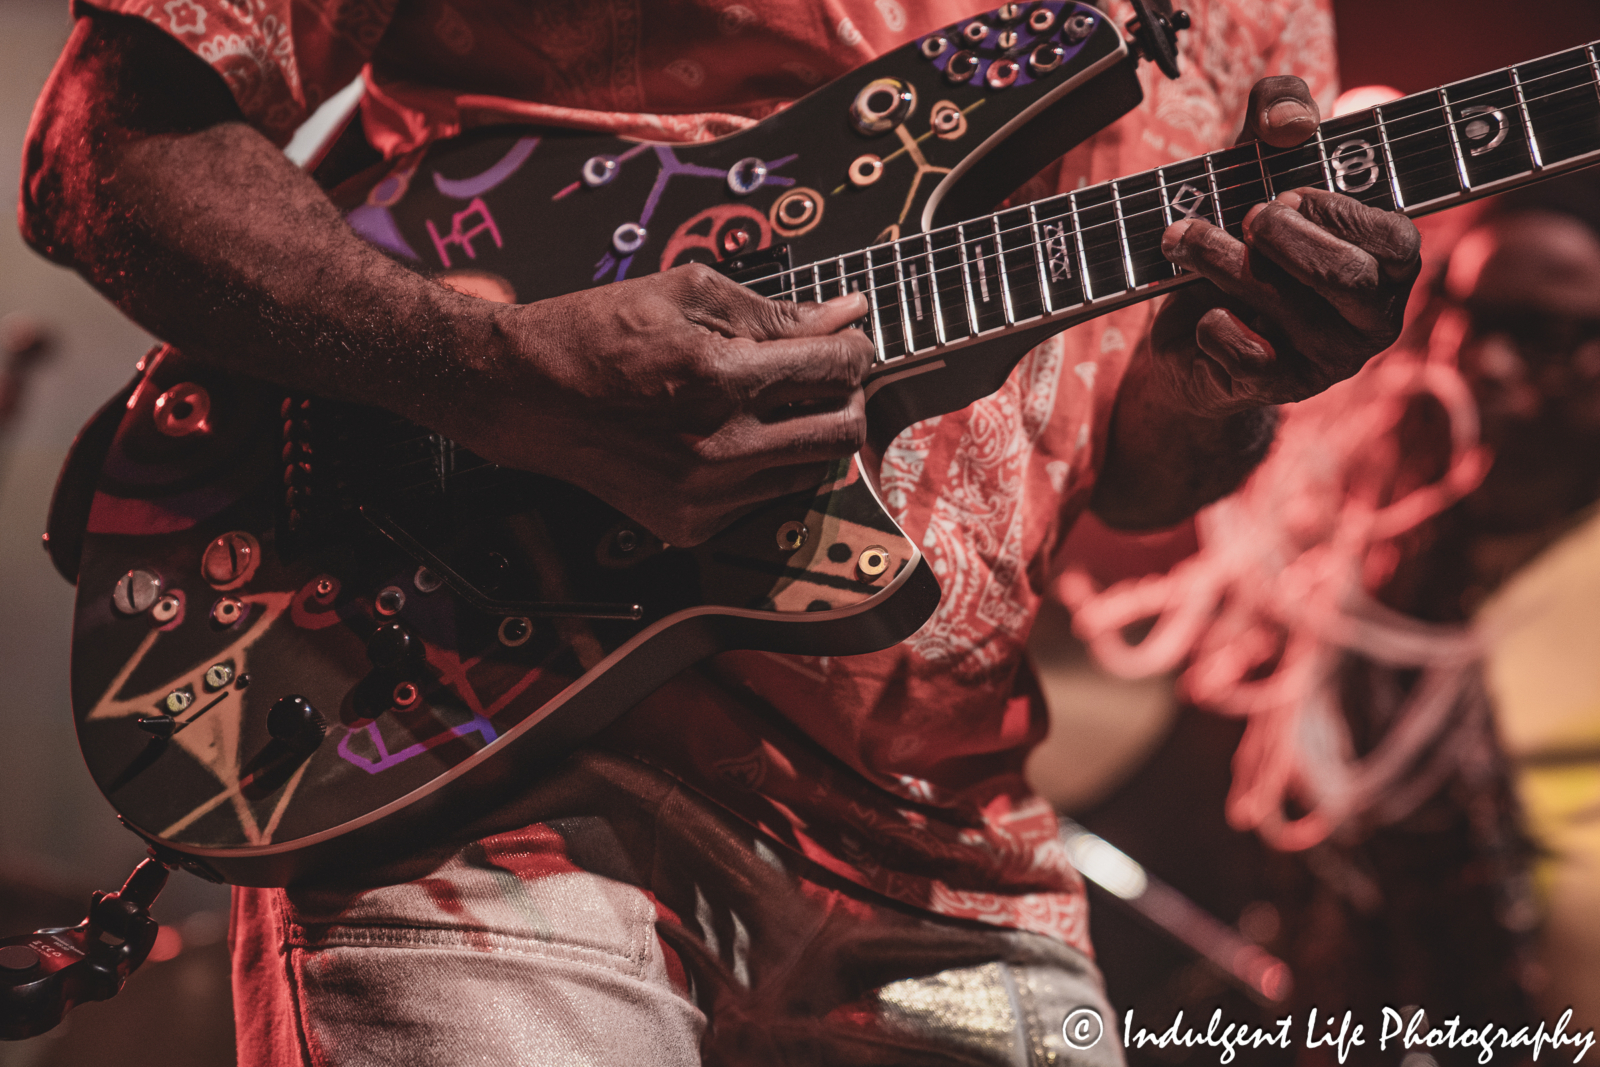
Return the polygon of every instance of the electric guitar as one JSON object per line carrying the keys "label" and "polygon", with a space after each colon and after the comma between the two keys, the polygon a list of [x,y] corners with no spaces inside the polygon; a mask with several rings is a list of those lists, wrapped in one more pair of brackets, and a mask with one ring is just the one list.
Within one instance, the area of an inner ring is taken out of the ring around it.
{"label": "electric guitar", "polygon": [[[448,440],[384,412],[292,394],[159,348],[142,364],[140,377],[84,430],[58,490],[48,545],[58,568],[79,584],[72,661],[74,710],[83,754],[100,789],[164,860],[237,885],[275,885],[394,847],[525,780],[695,660],[730,648],[835,656],[882,649],[908,636],[933,613],[939,590],[926,561],[881,505],[857,458],[841,462],[818,490],[769,502],[695,549],[667,546],[624,515],[561,481],[493,467]],[[502,127],[467,134],[366,178],[346,216],[357,233],[418,270],[502,299],[526,302],[700,260],[775,299],[823,299],[860,289],[877,358],[865,386],[874,440],[994,392],[1028,349],[1071,325],[1194,280],[1160,255],[1160,234],[1177,217],[1201,216],[1237,234],[1247,209],[1290,187],[1319,186],[1413,216],[1600,160],[1600,71],[1591,45],[1327,122],[1311,142],[1285,151],[1251,143],[1042,201],[991,210],[1026,177],[1138,103],[1140,54],[1176,77],[1173,30],[1188,25],[1138,4],[1131,43],[1099,9],[1065,0],[1010,4],[925,36],[831,83],[752,129],[705,144],[666,146],[544,128]]]}

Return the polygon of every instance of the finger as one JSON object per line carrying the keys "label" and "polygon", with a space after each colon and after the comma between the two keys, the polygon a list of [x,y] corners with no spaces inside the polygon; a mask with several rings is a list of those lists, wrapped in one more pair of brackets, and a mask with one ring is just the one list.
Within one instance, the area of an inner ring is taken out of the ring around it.
{"label": "finger", "polygon": [[821,304],[799,304],[784,300],[769,300],[701,264],[692,264],[669,271],[677,300],[687,320],[724,336],[761,341],[790,337],[815,336],[839,331],[866,314],[866,298],[858,293],[847,294]]}
{"label": "finger", "polygon": [[1305,218],[1299,211],[1279,201],[1252,211],[1245,224],[1247,244],[1332,305],[1342,317],[1364,335],[1380,339],[1394,329],[1394,297],[1374,256]]}
{"label": "finger", "polygon": [[[1179,266],[1201,275],[1210,281],[1227,296],[1242,301],[1254,310],[1284,322],[1301,308],[1291,307],[1290,302],[1295,298],[1285,295],[1282,286],[1271,284],[1274,279],[1258,278],[1249,247],[1222,229],[1202,219],[1184,219],[1168,227],[1163,233],[1162,249],[1167,258]],[[1293,301],[1303,305],[1304,299]]]}
{"label": "finger", "polygon": [[836,466],[835,461],[821,461],[803,464],[766,468],[736,488],[735,492],[742,499],[758,504],[780,497],[816,489],[833,476]]}
{"label": "finger", "polygon": [[[836,461],[823,460],[777,467],[763,467],[738,480],[722,480],[693,488],[677,495],[677,504],[686,512],[700,512],[703,522],[710,520],[723,527],[736,515],[791,493],[803,493],[825,483],[834,470]],[[685,544],[681,538],[673,544]]]}
{"label": "finger", "polygon": [[670,500],[659,501],[634,517],[667,543],[679,547],[693,547],[704,542],[734,522],[774,499],[816,489],[831,477],[835,464],[828,462],[816,462],[808,464],[761,469],[742,481],[717,485],[697,499],[689,494],[679,494]]}
{"label": "finger", "polygon": [[864,318],[870,308],[866,294],[858,291],[845,294],[823,302],[807,302],[796,305],[798,318],[798,331],[790,336],[819,335],[833,333],[844,329]]}
{"label": "finger", "polygon": [[1231,400],[1242,405],[1278,404],[1303,399],[1313,392],[1294,371],[1293,361],[1282,360],[1271,342],[1247,326],[1239,316],[1227,308],[1216,307],[1206,312],[1196,325],[1195,338],[1199,350],[1216,363],[1227,377],[1226,391]]}
{"label": "finger", "polygon": [[740,405],[766,411],[782,406],[840,399],[858,389],[875,358],[875,347],[860,330],[844,330],[822,336],[793,338],[756,342],[740,339],[727,340],[713,346],[714,377]]}
{"label": "finger", "polygon": [[753,469],[829,461],[853,454],[864,446],[867,431],[864,392],[858,390],[840,402],[826,407],[791,410],[788,414],[744,412],[729,420],[717,433],[696,443],[696,456],[708,465],[725,467],[744,465]]}
{"label": "finger", "polygon": [[1276,147],[1291,147],[1302,143],[1312,136],[1320,121],[1319,109],[1304,81],[1293,76],[1279,76],[1263,79],[1255,84],[1250,94],[1244,125],[1236,144],[1258,139]]}
{"label": "finger", "polygon": [[1172,261],[1207,278],[1226,297],[1239,305],[1238,309],[1271,323],[1290,347],[1314,366],[1300,369],[1331,382],[1352,372],[1345,368],[1355,350],[1370,353],[1372,340],[1343,318],[1339,310],[1266,256],[1256,253],[1224,231],[1202,220],[1185,220],[1168,228],[1163,237],[1163,250]]}
{"label": "finger", "polygon": [[1196,326],[1196,342],[1204,353],[1217,361],[1235,381],[1248,381],[1271,373],[1278,362],[1276,352],[1270,342],[1247,326],[1238,315],[1226,308],[1216,306],[1202,315]]}
{"label": "finger", "polygon": [[1408,218],[1395,212],[1382,211],[1348,197],[1317,188],[1305,188],[1282,194],[1278,199],[1293,207],[1307,220],[1365,251],[1376,260],[1386,281],[1409,286],[1421,269],[1421,237],[1415,226]]}

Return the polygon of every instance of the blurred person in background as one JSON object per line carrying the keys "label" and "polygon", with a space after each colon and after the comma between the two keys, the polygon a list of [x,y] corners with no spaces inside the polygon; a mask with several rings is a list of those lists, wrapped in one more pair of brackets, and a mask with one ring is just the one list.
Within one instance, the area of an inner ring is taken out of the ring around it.
{"label": "blurred person in background", "polygon": [[[1573,1003],[1576,1029],[1600,1023],[1600,673],[1593,647],[1600,641],[1600,524],[1590,517],[1600,493],[1600,178],[1592,171],[1506,195],[1474,211],[1402,342],[1352,381],[1290,411],[1273,453],[1240,493],[1199,516],[1199,551],[1164,575],[1121,582],[1102,592],[1080,571],[1061,584],[1077,632],[1113,674],[1146,678],[1183,665],[1178,694],[1193,706],[1236,718],[1242,730],[1211,729],[1186,710],[1172,737],[1125,789],[1083,821],[1122,828],[1130,850],[1227,918],[1270,904],[1269,947],[1291,963],[1299,1019],[1310,1005],[1377,1021],[1382,1006],[1422,1005],[1432,1023],[1550,1019]],[[1209,833],[1162,831],[1174,807],[1221,806],[1223,788],[1231,834],[1218,817]],[[1231,785],[1209,775],[1236,742]],[[1528,877],[1534,849],[1541,849],[1537,896]],[[1127,627],[1154,620],[1146,637],[1131,642]]]}

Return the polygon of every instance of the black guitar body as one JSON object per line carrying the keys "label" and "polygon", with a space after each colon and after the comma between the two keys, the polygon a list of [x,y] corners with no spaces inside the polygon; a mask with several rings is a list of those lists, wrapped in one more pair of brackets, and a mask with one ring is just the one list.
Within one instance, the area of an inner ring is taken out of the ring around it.
{"label": "black guitar body", "polygon": [[[55,531],[57,558],[78,571],[72,690],[80,743],[94,778],[128,824],[169,860],[234,884],[273,885],[380,854],[503,794],[699,658],[732,648],[834,656],[882,649],[908,636],[933,613],[939,590],[922,555],[883,509],[859,460],[842,461],[818,491],[771,502],[696,549],[667,547],[625,516],[562,482],[492,467],[446,440],[383,412],[283,392],[164,349],[148,357],[97,477],[78,562],[73,532]],[[416,270],[494,298],[526,302],[702,260],[762,292],[808,300],[873,286],[902,265],[872,262],[863,241],[887,242],[993,205],[1046,163],[1133,106],[1140,98],[1133,59],[1116,28],[1091,6],[1048,0],[999,9],[900,48],[741,134],[698,145],[659,145],[525,126],[480,130],[372,176],[347,213],[355,230]],[[966,339],[985,359],[894,358],[918,327],[909,314],[878,307],[867,326],[885,356],[868,386],[874,439],[884,443],[912,421],[962,407],[998,388],[1027,349],[1068,322]],[[794,266],[836,264],[812,271],[798,294]]]}
{"label": "black guitar body", "polygon": [[[86,430],[52,508],[51,557],[78,582],[72,690],[81,746],[94,778],[129,825],[170,860],[239,884],[282,884],[319,868],[360,861],[502,795],[697,659],[726,648],[840,656],[885,648],[914,632],[934,611],[939,591],[918,549],[883,509],[858,458],[840,463],[817,491],[770,502],[696,549],[669,548],[621,514],[561,482],[491,467],[449,441],[383,412],[292,395],[161,349],[120,408],[108,405]],[[871,296],[865,327],[879,354],[866,382],[871,435],[880,447],[911,422],[962,407],[996,390],[1028,348],[1072,324],[1194,281],[1160,254],[1162,231],[1180,217],[1204,218],[1239,238],[1248,210],[1284,190],[1315,186],[1413,217],[1600,161],[1600,46],[1593,43],[1324,122],[1310,142],[1281,150],[1250,142],[977,218],[1042,166],[1139,101],[1133,53],[1099,10],[1067,0],[1009,4],[903,46],[740,134],[704,144],[668,146],[526,127],[477,131],[340,188],[352,227],[372,242],[443,283],[501,300],[530,301],[701,260],[775,299],[824,299],[857,288]],[[1136,0],[1138,45],[1172,74],[1171,23]],[[90,493],[77,479],[109,439]]]}

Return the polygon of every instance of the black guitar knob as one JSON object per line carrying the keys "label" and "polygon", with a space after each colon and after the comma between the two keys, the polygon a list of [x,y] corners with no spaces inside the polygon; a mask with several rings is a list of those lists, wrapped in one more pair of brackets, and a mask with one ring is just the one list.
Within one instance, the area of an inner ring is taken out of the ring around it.
{"label": "black guitar knob", "polygon": [[309,752],[320,744],[326,732],[326,721],[305,698],[298,695],[288,695],[277,700],[268,713],[266,726],[270,736],[297,751]]}
{"label": "black guitar knob", "polygon": [[416,642],[401,624],[391,622],[379,625],[368,639],[366,649],[369,658],[374,666],[392,670],[400,668],[416,652]]}

